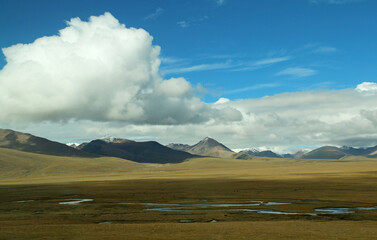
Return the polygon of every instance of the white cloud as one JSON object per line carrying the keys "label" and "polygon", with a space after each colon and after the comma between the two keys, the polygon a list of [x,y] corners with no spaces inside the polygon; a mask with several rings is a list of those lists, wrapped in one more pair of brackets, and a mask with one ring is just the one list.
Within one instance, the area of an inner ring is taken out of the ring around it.
{"label": "white cloud", "polygon": [[161,94],[170,97],[180,97],[190,95],[188,96],[193,95],[192,92],[192,87],[190,83],[188,82],[183,78],[173,78],[164,81],[159,85],[158,90]]}
{"label": "white cloud", "polygon": [[78,18],[74,18],[67,22],[67,27],[59,31],[59,35],[39,38],[30,44],[19,44],[3,49],[7,64],[0,73],[0,99],[1,105],[0,122],[19,121],[66,121],[70,119],[101,121],[119,121],[138,124],[176,124],[205,122],[221,114],[218,109],[214,109],[194,95],[192,85],[183,78],[163,80],[159,74],[160,58],[159,60],[160,47],[151,45],[153,39],[144,29],[127,28],[109,13],[96,17],[90,17],[88,22],[83,21]]}
{"label": "white cloud", "polygon": [[217,104],[221,104],[226,103],[230,101],[230,99],[226,98],[220,98],[214,103]]}
{"label": "white cloud", "polygon": [[358,85],[357,84],[356,90],[360,92],[373,93],[377,93],[377,83],[371,82],[364,82],[362,83]]}
{"label": "white cloud", "polygon": [[164,9],[160,7],[159,7],[155,10],[156,11],[150,14],[144,18],[145,20],[154,19],[161,15],[164,11]]}
{"label": "white cloud", "polygon": [[317,71],[312,69],[306,68],[296,67],[292,67],[294,68],[287,68],[275,74],[278,76],[281,75],[288,75],[296,77],[307,77],[313,75],[317,73]]}

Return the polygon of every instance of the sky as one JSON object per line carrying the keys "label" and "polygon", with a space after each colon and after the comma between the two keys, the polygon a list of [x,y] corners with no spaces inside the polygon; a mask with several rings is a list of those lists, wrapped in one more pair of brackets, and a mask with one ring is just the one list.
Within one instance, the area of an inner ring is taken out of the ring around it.
{"label": "sky", "polygon": [[156,140],[163,144],[171,142],[193,144],[207,136],[212,137],[233,149],[255,148],[262,150],[268,149],[280,152],[293,152],[325,145],[364,147],[377,145],[377,0],[274,0],[254,1],[232,0],[200,0],[184,1],[162,0],[121,1],[71,0],[30,0],[10,1],[0,0],[0,128],[10,128],[62,142],[83,142],[102,137],[111,136],[143,141]]}

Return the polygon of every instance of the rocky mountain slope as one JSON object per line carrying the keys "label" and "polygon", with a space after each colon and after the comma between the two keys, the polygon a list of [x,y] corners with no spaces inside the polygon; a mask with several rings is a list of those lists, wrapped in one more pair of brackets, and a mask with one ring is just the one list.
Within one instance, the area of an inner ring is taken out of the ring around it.
{"label": "rocky mountain slope", "polygon": [[15,131],[7,129],[0,129],[0,148],[7,148],[27,152],[43,154],[59,156],[90,157],[97,157],[97,155],[79,150],[58,142],[51,141],[47,139],[39,137],[29,134]]}
{"label": "rocky mountain slope", "polygon": [[218,157],[223,158],[233,158],[233,156],[237,154],[231,150],[224,145],[220,143],[214,139],[207,137],[200,141],[196,144],[191,146],[184,144],[177,144],[171,143],[166,146],[176,150],[182,150],[195,155],[206,156]]}

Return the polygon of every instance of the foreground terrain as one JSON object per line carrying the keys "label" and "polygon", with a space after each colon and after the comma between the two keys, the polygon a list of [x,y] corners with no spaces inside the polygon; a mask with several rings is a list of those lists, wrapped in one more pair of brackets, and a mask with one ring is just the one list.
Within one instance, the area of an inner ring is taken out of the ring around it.
{"label": "foreground terrain", "polygon": [[[351,158],[340,161],[328,160],[297,160],[262,158],[243,160],[208,158],[193,159],[179,164],[141,164],[115,158],[85,158],[57,157],[0,149],[0,239],[374,239],[377,233],[377,162],[371,159]],[[344,212],[335,212],[327,208],[340,209]]]}

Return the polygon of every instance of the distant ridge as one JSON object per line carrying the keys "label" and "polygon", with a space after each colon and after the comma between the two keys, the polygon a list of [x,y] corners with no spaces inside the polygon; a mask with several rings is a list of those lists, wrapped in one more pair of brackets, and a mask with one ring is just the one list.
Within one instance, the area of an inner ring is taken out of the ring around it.
{"label": "distant ridge", "polygon": [[[248,150],[243,150],[242,153],[247,154],[251,156],[266,157],[281,158],[284,157],[280,155],[273,152],[269,150],[264,151]],[[291,158],[291,155],[286,155],[286,157]]]}
{"label": "distant ridge", "polygon": [[171,143],[166,146],[176,150],[185,151],[194,154],[204,156],[208,156],[224,158],[231,158],[238,159],[249,160],[256,156],[259,157],[288,158],[294,158],[294,154],[290,154],[280,155],[275,153],[269,150],[263,151],[259,151],[255,149],[243,150],[237,153],[233,151],[221,143],[210,137],[207,137],[200,141],[196,144],[191,146],[186,144],[181,144]]}
{"label": "distant ridge", "polygon": [[237,154],[225,146],[214,139],[209,137],[207,137],[202,140],[197,143],[197,144],[190,146],[186,144],[177,144],[171,143],[166,146],[176,150],[181,150],[195,155],[208,156],[224,158],[232,158]]}
{"label": "distant ridge", "polygon": [[247,150],[243,150],[239,153],[249,154],[247,155],[253,156],[264,157],[283,158],[306,159],[341,159],[348,156],[360,156],[372,158],[377,158],[377,146],[366,148],[356,148],[344,146],[340,148],[333,146],[323,146],[307,152],[303,151],[299,151],[293,154],[278,154],[273,152],[269,150],[265,151],[259,151],[255,149]]}
{"label": "distant ridge", "polygon": [[356,148],[344,146],[340,148],[331,146],[325,146],[313,150],[303,155],[301,158],[306,159],[340,159],[347,156],[362,156],[366,157],[375,158],[377,157],[377,146],[366,148]]}
{"label": "distant ridge", "polygon": [[0,129],[0,148],[7,148],[27,152],[59,156],[82,157],[97,157],[97,155],[82,151],[71,147],[61,143],[56,142],[29,134],[15,131],[7,129]]}
{"label": "distant ridge", "polygon": [[341,151],[347,154],[351,155],[360,156],[358,155],[368,156],[372,156],[377,154],[377,146],[366,148],[356,148],[344,146],[340,148]]}
{"label": "distant ridge", "polygon": [[175,150],[184,151],[186,152],[190,150],[191,146],[187,144],[179,144],[171,143],[167,145],[166,146],[168,147]]}
{"label": "distant ridge", "polygon": [[130,140],[124,139],[114,138],[116,139],[100,139],[94,140],[89,143],[81,144],[78,148],[89,153],[105,156],[109,156],[121,158],[141,163],[179,163],[185,161],[186,159],[196,157],[189,153],[182,151],[174,150],[162,145],[157,142],[153,141],[143,142],[138,142]]}
{"label": "distant ridge", "polygon": [[90,157],[109,156],[121,158],[142,163],[179,163],[191,158],[202,156],[207,156],[224,158],[245,159],[243,160],[253,159],[253,157],[282,158],[311,159],[340,159],[351,156],[359,156],[371,158],[377,158],[377,146],[364,148],[325,146],[315,149],[309,152],[300,151],[294,154],[278,154],[269,150],[263,151],[259,151],[255,149],[246,150],[236,153],[221,143],[212,138],[207,137],[192,146],[185,144],[178,144],[172,143],[164,146],[155,141],[141,142],[118,138],[105,138],[94,140],[88,143],[84,143],[77,146],[77,144],[63,144],[29,134],[0,128],[0,148],[6,148],[21,151],[49,155],[75,157]]}

